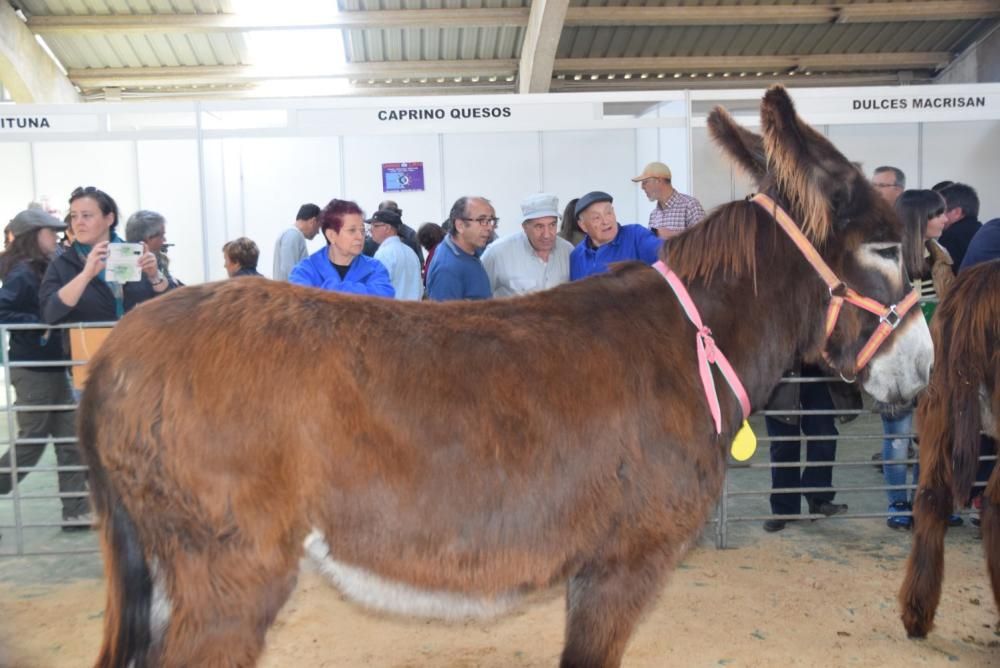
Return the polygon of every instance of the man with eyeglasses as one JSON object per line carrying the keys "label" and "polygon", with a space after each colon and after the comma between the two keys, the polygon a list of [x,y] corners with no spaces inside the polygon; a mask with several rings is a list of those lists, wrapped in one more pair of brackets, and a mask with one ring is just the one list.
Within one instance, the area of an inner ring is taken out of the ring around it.
{"label": "man with eyeglasses", "polygon": [[558,198],[554,195],[539,192],[524,199],[521,204],[523,219],[521,231],[490,244],[483,255],[482,262],[490,279],[493,295],[497,297],[513,296],[550,288],[569,281],[569,257],[573,247],[569,242],[558,236]]}
{"label": "man with eyeglasses", "polygon": [[489,278],[480,259],[498,221],[493,207],[489,201],[481,197],[461,197],[454,204],[449,215],[450,228],[449,233],[437,248],[427,272],[427,295],[429,299],[440,301],[467,299],[487,299],[493,296]]}
{"label": "man with eyeglasses", "polygon": [[888,204],[893,205],[905,189],[905,174],[901,169],[891,166],[886,165],[877,167],[874,171],[871,183],[879,194]]}
{"label": "man with eyeglasses", "polygon": [[595,191],[586,194],[578,200],[574,211],[579,225],[586,235],[570,255],[570,280],[575,281],[589,276],[607,272],[609,263],[630,260],[637,260],[650,264],[655,263],[664,240],[658,237],[649,229],[637,224],[621,225],[617,222],[612,196],[605,192]]}

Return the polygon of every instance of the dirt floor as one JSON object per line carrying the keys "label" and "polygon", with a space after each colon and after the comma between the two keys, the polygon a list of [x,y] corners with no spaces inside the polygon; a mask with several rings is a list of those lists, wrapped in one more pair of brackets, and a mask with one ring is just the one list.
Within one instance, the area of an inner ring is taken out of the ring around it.
{"label": "dirt floor", "polygon": [[[909,544],[909,535],[888,531],[881,521],[797,522],[779,534],[766,535],[755,525],[744,524],[739,547],[719,551],[707,543],[690,553],[635,635],[624,658],[626,667],[697,666],[1000,666],[1000,634],[994,629],[998,616],[989,587],[979,545],[970,526],[954,529],[948,538],[945,587],[936,629],[927,641],[908,641],[900,623],[895,598]],[[394,618],[365,612],[344,600],[305,562],[299,585],[268,636],[268,650],[261,665],[269,668],[357,666],[436,667],[556,666],[562,640],[564,616],[561,590],[539,595],[514,614],[488,623],[451,624]],[[27,668],[76,668],[90,664],[96,655],[102,625],[103,589],[97,555],[4,560],[0,566],[0,665]]]}

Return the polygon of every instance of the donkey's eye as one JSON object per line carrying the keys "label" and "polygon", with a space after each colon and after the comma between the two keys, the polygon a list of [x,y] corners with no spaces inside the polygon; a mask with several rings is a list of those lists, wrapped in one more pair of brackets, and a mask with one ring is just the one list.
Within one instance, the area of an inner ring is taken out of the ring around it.
{"label": "donkey's eye", "polygon": [[876,249],[874,249],[874,252],[881,257],[885,259],[892,260],[899,260],[899,247],[897,246],[888,247]]}

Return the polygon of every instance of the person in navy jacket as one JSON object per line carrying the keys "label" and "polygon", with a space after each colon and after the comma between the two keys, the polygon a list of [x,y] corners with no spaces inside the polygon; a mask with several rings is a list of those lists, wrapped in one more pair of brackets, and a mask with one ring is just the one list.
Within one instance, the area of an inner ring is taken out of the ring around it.
{"label": "person in navy jacket", "polygon": [[327,247],[312,254],[294,267],[289,277],[290,283],[348,293],[392,298],[396,295],[387,270],[378,260],[363,255],[365,235],[363,212],[354,201],[334,199],[320,213],[321,230],[327,241]]}
{"label": "person in navy jacket", "polygon": [[570,280],[575,281],[589,276],[607,272],[609,263],[621,261],[636,260],[651,264],[656,263],[663,240],[657,237],[653,232],[641,225],[620,225],[617,221],[610,194],[595,190],[578,199],[575,209],[576,220],[587,236],[574,249],[570,257]]}

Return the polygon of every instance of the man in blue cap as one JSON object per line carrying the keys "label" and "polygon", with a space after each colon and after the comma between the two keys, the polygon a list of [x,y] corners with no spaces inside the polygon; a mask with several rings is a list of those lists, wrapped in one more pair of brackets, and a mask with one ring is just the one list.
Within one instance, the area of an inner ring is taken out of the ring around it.
{"label": "man in blue cap", "polygon": [[637,224],[621,225],[617,222],[611,195],[600,191],[593,191],[580,198],[575,206],[575,213],[579,226],[587,235],[573,251],[570,257],[570,280],[575,281],[589,276],[607,272],[608,263],[631,260],[636,260],[651,264],[656,263],[663,241],[647,228]]}

